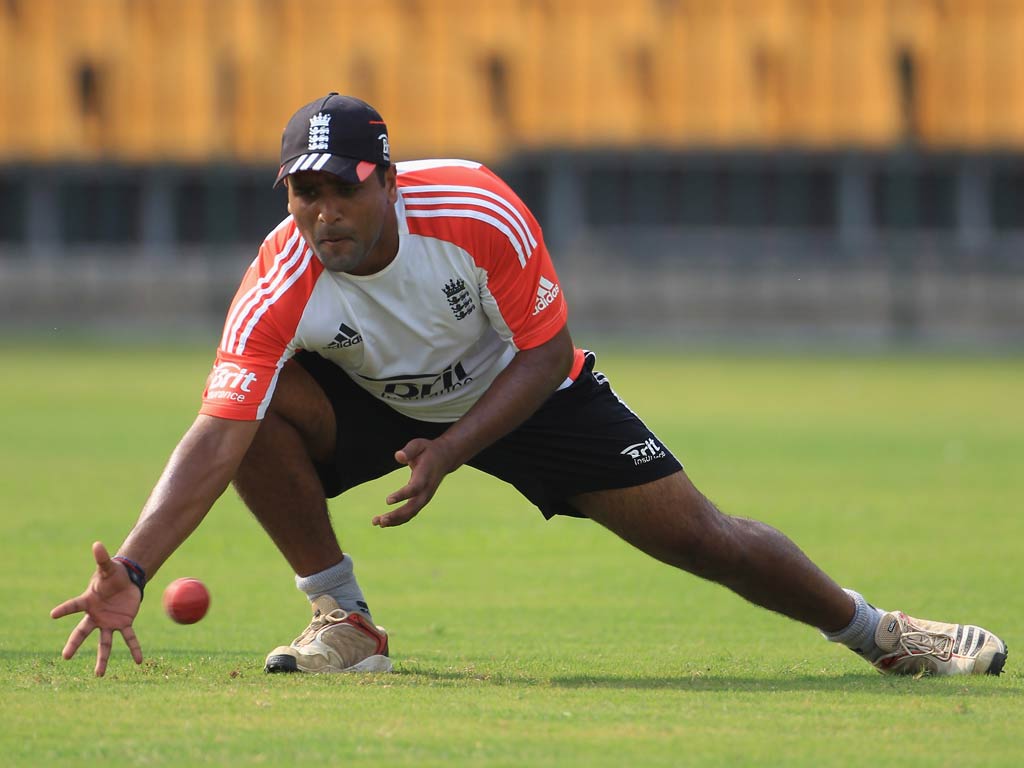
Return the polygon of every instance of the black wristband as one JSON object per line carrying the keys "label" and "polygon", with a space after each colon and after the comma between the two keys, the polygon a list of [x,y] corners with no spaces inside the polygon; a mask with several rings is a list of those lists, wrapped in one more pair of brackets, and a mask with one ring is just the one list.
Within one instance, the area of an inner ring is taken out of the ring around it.
{"label": "black wristband", "polygon": [[144,569],[136,562],[124,556],[116,555],[110,559],[121,563],[125,568],[132,583],[140,589],[140,599],[144,597],[144,592],[146,581],[146,575]]}

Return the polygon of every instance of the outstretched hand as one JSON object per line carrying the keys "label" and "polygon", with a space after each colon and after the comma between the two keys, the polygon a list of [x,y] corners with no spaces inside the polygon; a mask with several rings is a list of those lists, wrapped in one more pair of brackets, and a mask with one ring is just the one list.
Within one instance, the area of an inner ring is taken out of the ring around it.
{"label": "outstretched hand", "polygon": [[79,596],[68,600],[55,607],[50,614],[53,619],[84,611],[85,615],[71,633],[62,652],[63,659],[71,659],[85,640],[93,630],[99,628],[100,632],[95,671],[96,676],[104,676],[111,650],[114,630],[120,631],[136,664],[142,664],[142,649],[131,625],[141,605],[141,592],[130,580],[126,570],[120,563],[113,561],[102,543],[94,542],[92,550],[97,567],[86,590]]}
{"label": "outstretched hand", "polygon": [[396,453],[395,458],[399,463],[408,466],[412,470],[409,481],[406,485],[387,496],[386,503],[391,504],[406,501],[401,507],[373,518],[372,524],[383,528],[400,525],[410,521],[430,501],[445,476],[455,468],[451,455],[442,440],[414,439]]}

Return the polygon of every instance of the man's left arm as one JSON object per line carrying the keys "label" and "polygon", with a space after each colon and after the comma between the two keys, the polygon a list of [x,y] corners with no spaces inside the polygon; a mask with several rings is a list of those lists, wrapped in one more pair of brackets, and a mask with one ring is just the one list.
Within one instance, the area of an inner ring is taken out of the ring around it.
{"label": "man's left arm", "polygon": [[396,453],[396,460],[412,469],[408,484],[386,497],[387,504],[406,503],[396,509],[374,517],[373,524],[382,527],[397,526],[409,521],[430,501],[445,476],[524,422],[538,409],[566,378],[572,364],[575,349],[566,325],[555,336],[539,346],[519,351],[510,363],[494,380],[482,397],[457,421],[436,440],[414,439]]}

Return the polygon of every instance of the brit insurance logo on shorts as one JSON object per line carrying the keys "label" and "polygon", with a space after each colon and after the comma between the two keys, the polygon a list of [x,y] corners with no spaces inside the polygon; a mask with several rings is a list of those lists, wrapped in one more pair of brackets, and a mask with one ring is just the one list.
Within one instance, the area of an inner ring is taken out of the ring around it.
{"label": "brit insurance logo on shorts", "polygon": [[633,460],[635,465],[640,465],[666,456],[666,451],[652,438],[648,438],[646,441],[628,446],[619,453],[622,455],[627,456]]}
{"label": "brit insurance logo on shorts", "polygon": [[235,402],[244,402],[247,394],[251,393],[251,387],[257,380],[256,374],[241,366],[228,362],[221,362],[215,366],[210,375],[207,390],[207,398],[217,400],[227,400]]}

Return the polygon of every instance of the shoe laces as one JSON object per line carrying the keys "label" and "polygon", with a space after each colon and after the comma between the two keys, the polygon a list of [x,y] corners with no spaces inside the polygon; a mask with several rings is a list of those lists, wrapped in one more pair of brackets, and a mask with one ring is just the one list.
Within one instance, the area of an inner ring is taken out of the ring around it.
{"label": "shoe laces", "polygon": [[349,614],[342,609],[338,608],[327,613],[317,610],[314,614],[310,623],[304,631],[294,640],[292,645],[300,645],[306,640],[313,637],[319,631],[329,624],[343,623]]}
{"label": "shoe laces", "polygon": [[900,646],[908,655],[915,656],[927,655],[946,660],[951,657],[954,638],[946,633],[927,631],[920,627],[912,624],[908,621],[905,628],[901,633],[898,641]]}

